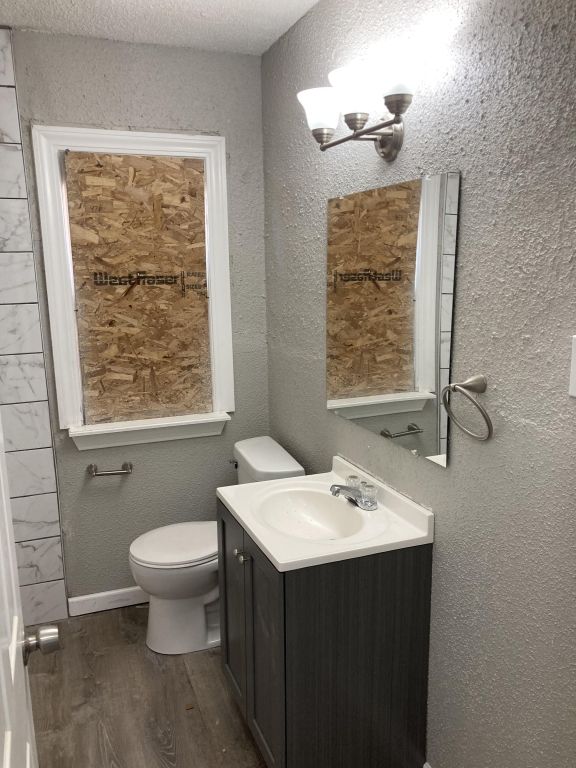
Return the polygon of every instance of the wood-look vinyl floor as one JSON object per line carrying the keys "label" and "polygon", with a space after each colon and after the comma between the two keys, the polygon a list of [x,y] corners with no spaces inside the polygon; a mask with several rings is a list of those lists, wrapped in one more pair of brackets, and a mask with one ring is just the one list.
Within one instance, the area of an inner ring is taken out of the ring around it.
{"label": "wood-look vinyl floor", "polygon": [[233,768],[266,768],[227,689],[221,669],[219,649],[178,656],[164,656],[153,653],[144,644],[148,606],[134,606],[70,619],[60,624],[63,649],[44,658],[39,652],[31,657],[29,668],[40,768]]}

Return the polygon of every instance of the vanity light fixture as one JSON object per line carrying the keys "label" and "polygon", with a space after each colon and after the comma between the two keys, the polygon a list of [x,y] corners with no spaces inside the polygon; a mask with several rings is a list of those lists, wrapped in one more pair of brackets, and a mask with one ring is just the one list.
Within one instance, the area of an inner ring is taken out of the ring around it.
{"label": "vanity light fixture", "polygon": [[[309,128],[323,151],[350,141],[372,141],[380,157],[387,161],[395,160],[403,144],[404,131],[403,116],[412,101],[412,93],[406,85],[400,84],[387,88],[383,94],[385,106],[393,117],[370,126],[365,127],[373,107],[375,90],[366,74],[359,66],[338,68],[329,73],[330,87],[313,88],[299,92],[297,96],[305,111]],[[332,140],[341,114],[343,114],[345,122],[352,133],[340,138]]]}

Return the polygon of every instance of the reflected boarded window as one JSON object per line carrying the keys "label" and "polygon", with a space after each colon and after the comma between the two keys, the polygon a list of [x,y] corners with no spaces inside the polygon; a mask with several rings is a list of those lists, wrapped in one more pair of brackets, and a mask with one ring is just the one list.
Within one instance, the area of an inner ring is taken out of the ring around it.
{"label": "reflected boarded window", "polygon": [[334,399],[413,391],[415,387],[414,354],[414,289],[421,189],[421,180],[412,181],[330,200],[328,206],[327,367],[327,399]]}
{"label": "reflected boarded window", "polygon": [[204,160],[186,157],[123,155],[67,151],[65,167],[77,317],[77,327],[83,387],[84,423],[89,424],[209,412],[213,409],[207,287],[206,282]]}

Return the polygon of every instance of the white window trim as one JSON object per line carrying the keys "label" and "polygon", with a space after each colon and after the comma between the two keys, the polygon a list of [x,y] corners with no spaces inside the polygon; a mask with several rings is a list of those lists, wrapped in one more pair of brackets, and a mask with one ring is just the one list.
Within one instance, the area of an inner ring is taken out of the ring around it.
{"label": "white window trim", "polygon": [[[229,263],[225,141],[223,137],[54,126],[33,125],[32,133],[42,234],[60,428],[68,430],[80,449],[103,447],[220,434],[234,407],[234,394]],[[66,150],[122,154],[161,155],[203,158],[205,165],[206,222],[206,251],[212,379],[213,413],[91,425],[83,424],[81,368],[76,325],[73,272],[63,156]]]}
{"label": "white window trim", "polygon": [[407,392],[336,399],[327,401],[327,409],[332,411],[341,417],[354,420],[363,418],[400,413],[408,413],[422,411],[428,401],[437,399],[435,393],[420,391],[422,392]]}

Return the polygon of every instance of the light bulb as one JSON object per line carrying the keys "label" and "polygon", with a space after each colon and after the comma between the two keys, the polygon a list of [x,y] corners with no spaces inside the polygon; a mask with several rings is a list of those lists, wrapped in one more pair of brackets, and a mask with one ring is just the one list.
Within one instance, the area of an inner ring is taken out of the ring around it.
{"label": "light bulb", "polygon": [[329,81],[336,91],[341,111],[349,127],[354,130],[363,127],[376,104],[374,89],[373,85],[364,68],[356,63],[348,66],[338,68],[330,72],[328,76]]}

